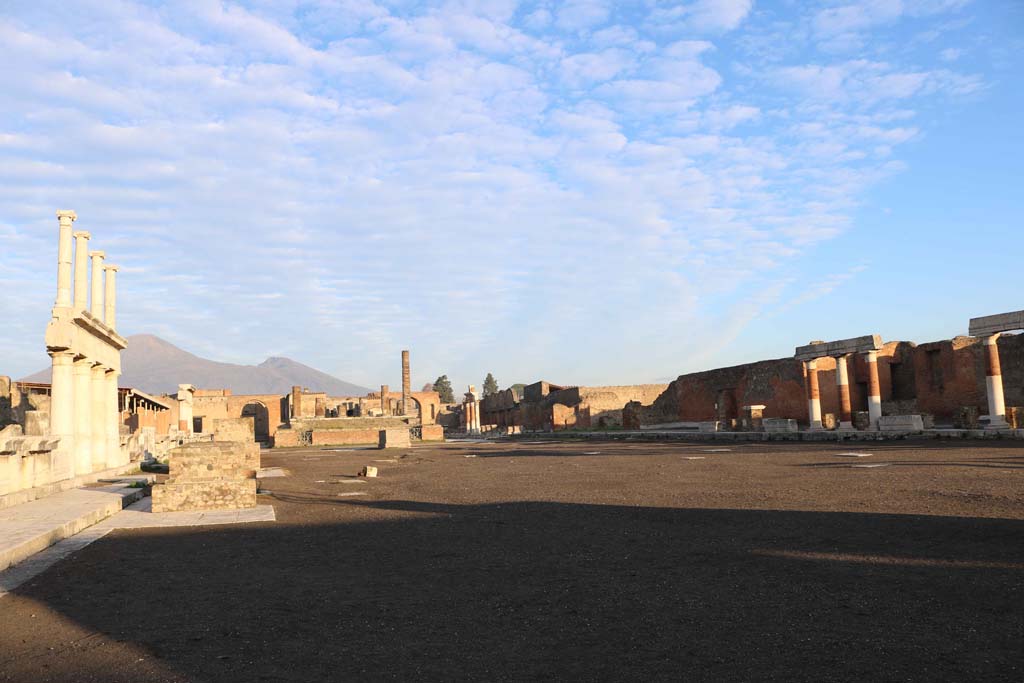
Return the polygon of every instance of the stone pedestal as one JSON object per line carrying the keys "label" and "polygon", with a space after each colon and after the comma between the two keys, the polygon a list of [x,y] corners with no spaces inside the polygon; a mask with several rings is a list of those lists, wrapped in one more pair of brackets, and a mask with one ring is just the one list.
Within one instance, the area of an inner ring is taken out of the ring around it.
{"label": "stone pedestal", "polygon": [[409,429],[387,429],[379,431],[378,449],[395,448],[407,448],[411,447],[411,441]]}

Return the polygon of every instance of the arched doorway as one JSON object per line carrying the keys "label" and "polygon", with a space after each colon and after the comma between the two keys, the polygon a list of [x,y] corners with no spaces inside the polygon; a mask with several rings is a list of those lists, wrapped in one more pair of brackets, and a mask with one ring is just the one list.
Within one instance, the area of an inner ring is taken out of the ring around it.
{"label": "arched doorway", "polygon": [[267,407],[262,403],[257,401],[253,401],[244,406],[241,413],[241,417],[252,417],[254,420],[254,437],[257,442],[269,442],[269,415]]}

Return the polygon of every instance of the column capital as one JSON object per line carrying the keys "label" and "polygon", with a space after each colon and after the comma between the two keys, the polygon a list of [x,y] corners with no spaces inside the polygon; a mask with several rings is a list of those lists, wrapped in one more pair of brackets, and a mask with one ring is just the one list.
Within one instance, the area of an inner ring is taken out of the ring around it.
{"label": "column capital", "polygon": [[998,332],[993,334],[983,337],[983,343],[986,345],[995,345],[1002,333]]}
{"label": "column capital", "polygon": [[106,264],[103,266],[104,270],[117,272],[119,270],[119,266],[117,265],[110,264]]}
{"label": "column capital", "polygon": [[61,223],[67,222],[69,223],[74,221],[77,219],[77,215],[75,211],[71,210],[59,210],[55,213]]}
{"label": "column capital", "polygon": [[877,361],[877,350],[870,350],[865,353],[865,357],[871,362]]}
{"label": "column capital", "polygon": [[54,363],[65,364],[70,364],[74,360],[75,353],[66,349],[58,350],[48,351],[48,355],[53,359]]}
{"label": "column capital", "polygon": [[77,239],[83,239],[87,240],[91,238],[91,234],[89,231],[79,230],[72,233],[73,237]]}
{"label": "column capital", "polygon": [[812,359],[810,360],[804,361],[805,365],[808,369],[813,370],[817,369],[817,359]]}
{"label": "column capital", "polygon": [[94,251],[89,251],[89,258],[94,258],[104,259],[106,255],[104,251],[100,250]]}

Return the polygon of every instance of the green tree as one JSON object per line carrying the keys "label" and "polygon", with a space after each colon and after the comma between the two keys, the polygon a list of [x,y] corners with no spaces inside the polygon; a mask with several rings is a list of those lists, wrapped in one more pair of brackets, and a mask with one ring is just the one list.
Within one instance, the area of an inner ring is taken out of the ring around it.
{"label": "green tree", "polygon": [[450,381],[446,375],[441,375],[433,384],[433,390],[439,394],[442,403],[454,403],[455,401],[453,389]]}
{"label": "green tree", "polygon": [[497,394],[499,391],[499,387],[497,382],[491,373],[488,373],[483,383],[483,397],[485,398],[489,396]]}

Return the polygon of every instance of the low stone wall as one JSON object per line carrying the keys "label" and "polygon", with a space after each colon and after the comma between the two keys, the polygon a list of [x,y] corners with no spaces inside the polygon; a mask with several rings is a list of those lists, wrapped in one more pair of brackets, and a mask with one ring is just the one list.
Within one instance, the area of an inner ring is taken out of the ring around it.
{"label": "low stone wall", "polygon": [[280,448],[297,447],[301,445],[300,440],[300,431],[293,429],[279,429],[272,438],[273,448]]}
{"label": "low stone wall", "polygon": [[425,425],[421,427],[422,441],[445,441],[444,428],[442,425]]}
{"label": "low stone wall", "polygon": [[378,444],[380,429],[345,429],[343,430],[312,430],[312,445],[317,446],[346,445]]}
{"label": "low stone wall", "polygon": [[218,443],[193,443],[173,449],[170,454],[168,481],[161,485],[155,485],[152,490],[152,512],[164,512],[190,510],[236,509],[256,506],[257,483],[255,476],[260,464],[259,444],[254,443],[222,442]]}
{"label": "low stone wall", "polygon": [[394,429],[405,428],[410,425],[410,418],[404,417],[357,417],[349,418],[312,418],[296,419],[291,422],[291,429],[298,431],[306,431],[367,430],[372,429],[378,431],[385,429]]}
{"label": "low stone wall", "polygon": [[391,448],[407,448],[411,447],[411,441],[409,429],[394,429],[380,430],[378,437],[378,448],[382,449]]}

